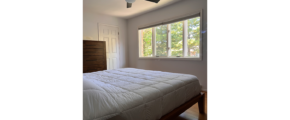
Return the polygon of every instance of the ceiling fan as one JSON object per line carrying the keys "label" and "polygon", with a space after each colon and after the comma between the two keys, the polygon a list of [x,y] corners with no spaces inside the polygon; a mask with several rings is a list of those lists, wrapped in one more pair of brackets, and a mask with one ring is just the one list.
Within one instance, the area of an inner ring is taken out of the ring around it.
{"label": "ceiling fan", "polygon": [[[127,8],[131,8],[132,7],[132,3],[136,1],[137,0],[126,0],[127,4]],[[145,0],[148,1],[153,2],[156,3],[157,3],[161,0]]]}

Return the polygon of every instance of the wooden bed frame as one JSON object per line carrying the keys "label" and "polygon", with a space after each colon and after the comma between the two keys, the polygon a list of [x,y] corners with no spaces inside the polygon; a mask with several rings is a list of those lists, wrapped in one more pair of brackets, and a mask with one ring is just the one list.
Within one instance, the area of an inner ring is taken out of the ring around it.
{"label": "wooden bed frame", "polygon": [[[205,112],[205,96],[203,92],[199,92],[201,93],[191,99],[180,106],[174,109],[174,110],[163,116],[162,116],[160,120],[171,120],[178,116],[189,108],[196,103],[198,103],[199,111],[202,114],[206,113]],[[85,59],[85,52],[86,54],[85,48],[87,48],[84,43],[83,50],[84,48],[84,59],[83,57],[84,64],[84,68],[83,73],[88,72],[92,72],[101,70],[105,70],[103,69],[95,68],[88,71],[89,70],[85,70],[85,65],[92,66],[94,66],[93,62],[86,62]],[[94,42],[92,41],[88,41],[84,40],[84,42],[88,42],[85,44],[89,46],[89,48],[90,48],[94,47],[99,48],[97,44],[102,42],[104,45],[100,48],[104,48],[104,51],[105,51],[105,42],[103,41],[98,41]],[[98,56],[97,51],[93,53],[89,53],[91,54],[89,55]],[[105,57],[102,58],[105,60],[100,60],[96,58],[94,60],[98,62],[99,61],[106,61]],[[100,64],[104,64],[105,67],[104,67],[106,70],[106,62],[102,62],[104,63],[98,63]],[[106,52],[104,52],[104,57],[105,55]]]}
{"label": "wooden bed frame", "polygon": [[172,111],[165,115],[160,118],[160,120],[171,120],[177,117],[182,113],[192,106],[193,105],[198,102],[198,105],[200,114],[205,114],[205,97],[204,92],[201,92],[200,94],[194,97],[180,106],[176,108]]}

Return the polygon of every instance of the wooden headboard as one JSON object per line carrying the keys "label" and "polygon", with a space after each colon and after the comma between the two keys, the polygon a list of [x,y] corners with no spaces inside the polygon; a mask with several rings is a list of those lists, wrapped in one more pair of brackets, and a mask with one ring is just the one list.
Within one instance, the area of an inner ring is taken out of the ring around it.
{"label": "wooden headboard", "polygon": [[107,70],[106,55],[106,45],[105,41],[99,41],[83,40],[83,73],[99,71],[103,70]]}

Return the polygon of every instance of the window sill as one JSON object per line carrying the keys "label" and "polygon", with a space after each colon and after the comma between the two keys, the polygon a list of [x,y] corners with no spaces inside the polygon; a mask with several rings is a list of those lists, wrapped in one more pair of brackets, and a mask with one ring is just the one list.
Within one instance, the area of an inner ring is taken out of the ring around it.
{"label": "window sill", "polygon": [[149,59],[147,60],[151,59],[155,60],[153,59],[158,60],[191,60],[202,61],[202,59],[201,58],[197,58],[183,57],[139,57],[139,59]]}

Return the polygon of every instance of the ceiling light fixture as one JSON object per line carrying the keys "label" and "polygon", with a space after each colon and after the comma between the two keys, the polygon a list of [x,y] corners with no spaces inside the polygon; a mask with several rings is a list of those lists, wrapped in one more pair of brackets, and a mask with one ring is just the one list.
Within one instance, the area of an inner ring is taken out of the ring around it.
{"label": "ceiling light fixture", "polygon": [[[126,0],[127,4],[127,8],[131,8],[132,7],[132,3],[136,1],[137,0]],[[157,3],[161,0],[145,0],[148,1],[153,2],[156,3]]]}
{"label": "ceiling light fixture", "polygon": [[127,4],[127,8],[131,8],[132,7],[132,3],[136,1],[137,0],[126,0]]}

